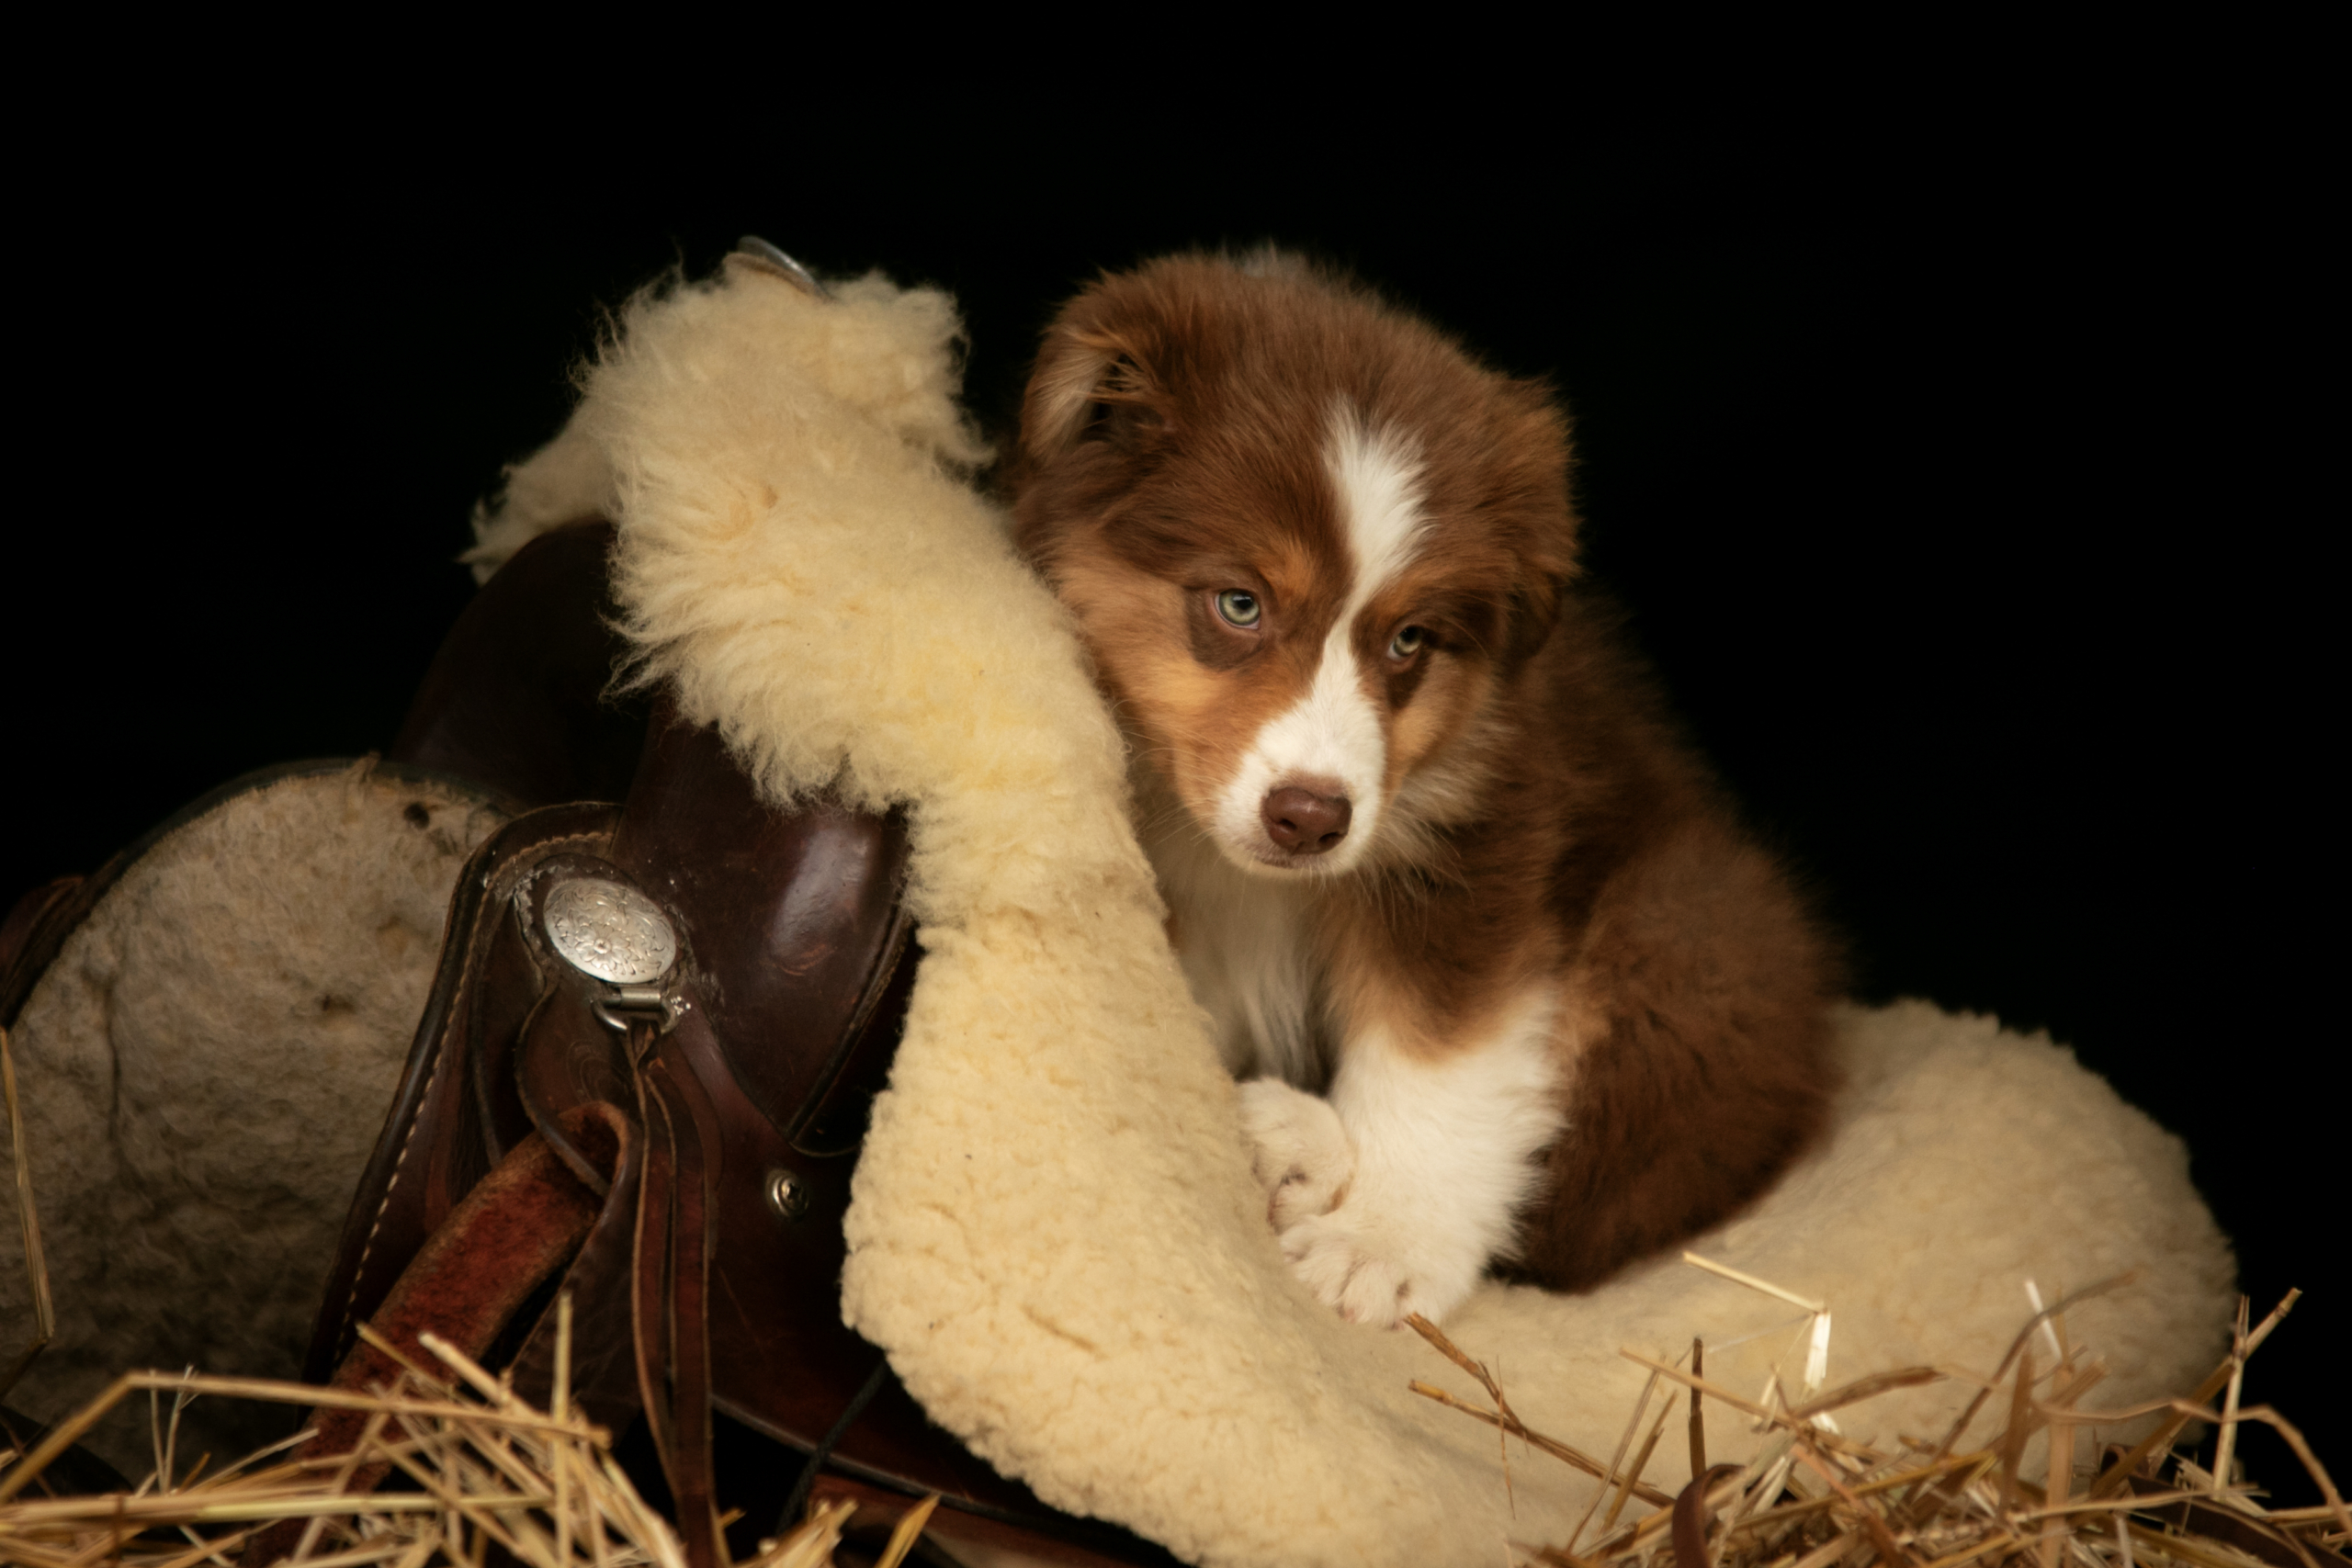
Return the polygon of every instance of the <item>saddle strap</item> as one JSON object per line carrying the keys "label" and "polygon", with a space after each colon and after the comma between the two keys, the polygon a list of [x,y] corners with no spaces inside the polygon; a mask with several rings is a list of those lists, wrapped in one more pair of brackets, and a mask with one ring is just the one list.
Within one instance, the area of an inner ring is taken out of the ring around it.
{"label": "saddle strap", "polygon": [[[633,1289],[637,1266],[637,1238],[645,1146],[635,1123],[615,1107],[600,1103],[589,1109],[608,1121],[617,1145],[603,1204],[560,1286],[573,1301],[573,1330],[569,1365],[569,1404],[590,1422],[616,1434],[625,1430],[642,1404],[634,1326]],[[550,1408],[558,1372],[556,1313],[545,1312],[509,1369],[517,1394],[538,1408]]]}
{"label": "saddle strap", "polygon": [[[368,1331],[338,1367],[329,1387],[356,1393],[392,1384],[407,1367],[433,1375],[438,1359],[423,1342],[427,1331],[480,1361],[535,1294],[577,1257],[603,1213],[612,1207],[619,1184],[608,1179],[605,1195],[592,1190],[547,1140],[533,1135],[515,1145],[464,1198],[414,1257],[374,1313]],[[312,1434],[296,1452],[299,1461],[348,1455],[360,1446],[375,1414],[362,1407],[323,1402],[312,1414]],[[626,1117],[607,1105],[573,1111],[565,1128],[573,1145],[602,1153],[614,1172],[633,1162],[634,1134]],[[274,1563],[300,1548],[310,1521],[284,1519],[254,1538],[243,1556],[248,1568]],[[350,1492],[369,1492],[384,1479],[390,1466],[379,1460],[355,1468],[345,1483]]]}
{"label": "saddle strap", "polygon": [[639,1385],[663,1471],[673,1491],[680,1530],[694,1568],[726,1560],[716,1508],[707,1299],[713,1229],[707,1186],[713,1174],[705,1153],[719,1142],[715,1121],[691,1090],[691,1076],[681,1077],[658,1057],[640,1073],[641,1118],[649,1144],[644,1187],[639,1208],[633,1314]]}

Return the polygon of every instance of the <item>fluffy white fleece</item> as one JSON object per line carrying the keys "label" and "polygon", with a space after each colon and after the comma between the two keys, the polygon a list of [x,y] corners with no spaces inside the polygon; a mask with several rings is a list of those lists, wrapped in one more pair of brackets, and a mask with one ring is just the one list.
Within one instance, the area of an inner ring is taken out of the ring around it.
{"label": "fluffy white fleece", "polygon": [[[1583,1476],[1516,1454],[1517,1513],[1507,1506],[1493,1433],[1406,1391],[1412,1377],[1476,1393],[1415,1337],[1346,1325],[1290,1280],[1237,1137],[1236,1101],[1167,945],[1151,874],[1125,817],[1122,751],[1063,614],[1010,549],[1001,519],[966,482],[980,450],[955,401],[954,310],[944,296],[862,279],[827,303],[747,271],[636,302],[558,443],[514,473],[508,506],[483,520],[485,570],[541,527],[598,511],[619,522],[618,589],[650,672],[673,681],[690,716],[719,726],[775,802],[833,787],[861,804],[910,806],[924,961],[903,1046],[857,1172],[842,1306],[937,1420],[1056,1505],[1123,1522],[1202,1563],[1492,1563],[1503,1540],[1557,1540],[1590,1495]],[[1914,1004],[1841,1019],[1852,1077],[1833,1140],[1752,1212],[1695,1248],[1832,1306],[1831,1380],[1925,1360],[1990,1370],[2028,1313],[2028,1280],[2045,1296],[2136,1266],[2141,1285],[2080,1309],[2069,1327],[2112,1365],[2103,1400],[2176,1391],[2211,1365],[2232,1299],[2229,1252],[2189,1184],[2183,1148],[2049,1043]],[[1669,1259],[1578,1299],[1489,1286],[1448,1324],[1456,1340],[1494,1365],[1529,1423],[1589,1450],[1610,1451],[1645,1375],[1618,1348],[1661,1354],[1773,1331],[1709,1357],[1710,1376],[1755,1393],[1791,1343],[1788,1306]],[[1855,1435],[1934,1432],[1972,1392],[1954,1380],[1861,1406],[1845,1423]],[[1747,1453],[1756,1435],[1717,1420],[1710,1457]],[[1650,1479],[1678,1487],[1688,1465],[1668,1443]]]}
{"label": "fluffy white fleece", "polygon": [[[229,794],[146,851],[106,894],[39,981],[11,1034],[59,1325],[57,1339],[6,1399],[44,1421],[68,1415],[126,1369],[150,1367],[295,1377],[358,1171],[372,1149],[430,986],[451,890],[467,852],[505,818],[472,790],[407,777],[364,761]],[[182,1453],[226,1460],[281,1433],[284,1408],[202,1400],[183,1417]],[[0,1224],[0,1355],[13,1356],[29,1337],[31,1314],[19,1232],[12,1217]],[[123,1407],[90,1441],[134,1482],[152,1465],[145,1407]]]}

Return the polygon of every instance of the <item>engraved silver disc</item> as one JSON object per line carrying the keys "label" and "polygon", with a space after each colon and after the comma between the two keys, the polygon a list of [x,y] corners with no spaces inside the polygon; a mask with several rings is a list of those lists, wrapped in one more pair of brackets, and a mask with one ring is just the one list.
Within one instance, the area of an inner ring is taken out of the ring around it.
{"label": "engraved silver disc", "polygon": [[667,919],[653,902],[632,888],[599,878],[581,877],[565,881],[549,891],[544,905],[545,930],[551,945],[568,962],[588,975],[616,984],[640,984],[657,980],[667,973],[677,957],[677,939]]}

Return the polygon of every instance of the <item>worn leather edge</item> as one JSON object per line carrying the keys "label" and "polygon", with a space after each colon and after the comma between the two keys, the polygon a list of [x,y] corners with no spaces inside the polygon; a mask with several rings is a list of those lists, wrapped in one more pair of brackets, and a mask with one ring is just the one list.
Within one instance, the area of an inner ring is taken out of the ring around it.
{"label": "worn leather edge", "polygon": [[340,1361],[350,1296],[365,1265],[368,1238],[390,1195],[409,1137],[439,1067],[451,1015],[469,970],[476,928],[487,905],[487,876],[503,857],[514,854],[517,840],[532,840],[557,824],[571,834],[609,827],[620,808],[608,803],[580,803],[525,811],[482,841],[469,857],[453,889],[435,976],[376,1145],[355,1186],[352,1204],[338,1237],[334,1268],[326,1281],[302,1375],[307,1382],[324,1382]]}

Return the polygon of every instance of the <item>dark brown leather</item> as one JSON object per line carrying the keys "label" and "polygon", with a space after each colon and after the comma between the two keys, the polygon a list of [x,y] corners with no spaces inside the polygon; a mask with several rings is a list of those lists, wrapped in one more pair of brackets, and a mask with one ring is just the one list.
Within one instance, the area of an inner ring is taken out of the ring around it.
{"label": "dark brown leather", "polygon": [[[2135,1510],[2134,1521],[2143,1518],[2226,1542],[2271,1568],[2321,1568],[2322,1564],[2343,1564],[2346,1557],[2317,1542],[2290,1537],[2286,1532],[2225,1505],[2186,1499]],[[2178,1492],[2177,1483],[2169,1484],[2151,1473],[2131,1473],[2124,1478],[2132,1493],[2142,1497]],[[2101,1470],[2115,1466],[2129,1451],[2121,1445],[2109,1445],[2102,1453]]]}
{"label": "dark brown leather", "polygon": [[[352,1392],[393,1383],[404,1365],[431,1368],[437,1364],[422,1339],[427,1329],[480,1360],[525,1302],[570,1261],[600,1213],[601,1201],[545,1140],[532,1136],[515,1146],[463,1200],[415,1256],[368,1322],[376,1340],[356,1347],[334,1373],[334,1386]],[[311,1416],[311,1435],[293,1457],[299,1461],[350,1452],[375,1415],[352,1407],[321,1407]],[[607,1169],[619,1162],[634,1131],[607,1107],[582,1108],[567,1131],[573,1142],[600,1148]],[[245,1562],[271,1563],[296,1550],[311,1521],[293,1517],[270,1526],[246,1546]],[[371,1491],[390,1472],[388,1461],[356,1467],[344,1483],[352,1491]]]}
{"label": "dark brown leather", "polygon": [[[634,1121],[617,1117],[628,1136],[616,1142],[611,1166],[601,1168],[607,1179],[604,1205],[575,1256],[562,1286],[573,1298],[575,1327],[570,1361],[571,1402],[591,1421],[616,1433],[624,1430],[640,1404],[632,1292],[644,1142]],[[517,1390],[543,1409],[552,1404],[557,1349],[555,1314],[545,1314],[510,1367]],[[608,1115],[613,1106],[594,1108]]]}
{"label": "dark brown leather", "polygon": [[607,698],[606,691],[628,649],[614,627],[621,614],[607,587],[606,564],[615,536],[611,525],[592,519],[552,530],[520,550],[485,584],[443,643],[386,758],[479,781],[528,806],[622,798],[642,749],[649,704],[641,698]]}
{"label": "dark brown leather", "polygon": [[[841,1222],[870,1101],[887,1078],[918,961],[901,897],[910,857],[904,822],[817,801],[787,814],[765,807],[716,734],[658,708],[625,806],[559,805],[522,815],[475,852],[454,896],[443,958],[391,1114],[356,1195],[312,1346],[310,1376],[322,1381],[348,1361],[356,1324],[375,1314],[475,1183],[519,1146],[539,1139],[602,1203],[560,1284],[574,1299],[573,1398],[616,1434],[643,1409],[693,1559],[707,1564],[721,1552],[713,1514],[713,1411],[806,1453],[836,1436],[828,1468],[887,1496],[941,1493],[954,1518],[1038,1554],[1088,1562],[1170,1562],[1165,1551],[1114,1528],[1055,1513],[933,1426],[865,1342],[840,1322]],[[654,900],[679,938],[673,1021],[632,1013],[625,1034],[596,1016],[601,987],[550,950],[542,916],[548,891],[578,875],[623,884]],[[553,1372],[552,1310],[507,1332],[517,1391],[544,1403]],[[620,1118],[635,1137],[635,1159],[618,1162],[574,1142],[582,1116]],[[449,700],[437,711],[470,715],[462,727],[421,726],[426,735],[495,729],[492,710]],[[558,612],[485,596],[467,615],[524,613],[544,626]],[[578,551],[588,529],[526,547],[493,584],[542,549]],[[452,648],[508,648],[460,623]],[[463,661],[444,658],[435,679],[462,686]],[[795,1196],[784,1213],[768,1197],[779,1177]],[[508,701],[536,701],[528,682],[507,682]],[[542,777],[582,777],[589,764],[569,763]],[[529,787],[524,773],[509,769],[503,788]],[[564,586],[564,571],[523,580]]]}
{"label": "dark brown leather", "polygon": [[[876,1059],[830,1103],[811,1092],[819,1084],[834,1082],[848,1064],[841,1055],[861,1039],[912,931],[899,901],[909,858],[904,825],[894,818],[878,832],[873,818],[820,802],[787,815],[763,806],[714,730],[680,728],[665,719],[661,744],[648,748],[611,852],[613,862],[685,919],[708,994],[704,1010],[733,1077],[748,1098],[788,1141],[813,1143],[810,1154],[847,1153],[862,1139],[864,1106],[887,1073],[887,1057]],[[773,1048],[781,1021],[834,1016],[846,1004],[836,1038],[821,1055]]]}
{"label": "dark brown leather", "polygon": [[[24,1501],[130,1493],[133,1484],[110,1464],[77,1442],[57,1454],[18,1495]],[[17,1456],[0,1466],[0,1481],[4,1481],[51,1436],[52,1427],[0,1404],[0,1447]]]}
{"label": "dark brown leather", "polygon": [[18,898],[0,925],[0,975],[6,975],[16,967],[17,962],[51,915],[72,901],[85,879],[78,874],[61,877],[28,891]]}
{"label": "dark brown leather", "polygon": [[383,1132],[361,1178],[326,1286],[304,1373],[307,1382],[327,1382],[353,1347],[356,1324],[374,1315],[407,1265],[469,1190],[506,1152],[521,1119],[510,1111],[513,1056],[524,1022],[542,990],[536,969],[514,931],[509,908],[514,889],[542,861],[608,844],[618,807],[594,803],[544,808],[520,816],[479,846],[460,873],[445,932],[442,958]]}

